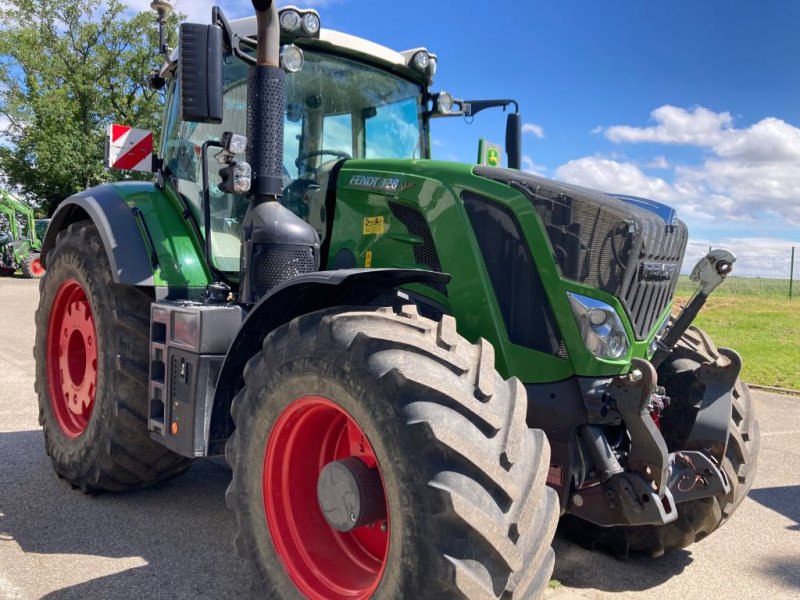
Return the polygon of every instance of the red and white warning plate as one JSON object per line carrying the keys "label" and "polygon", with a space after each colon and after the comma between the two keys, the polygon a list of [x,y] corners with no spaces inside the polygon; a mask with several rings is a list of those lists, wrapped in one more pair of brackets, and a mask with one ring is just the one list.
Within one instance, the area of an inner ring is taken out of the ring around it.
{"label": "red and white warning plate", "polygon": [[138,129],[123,125],[111,124],[107,130],[106,153],[106,165],[111,168],[134,171],[153,172],[153,135],[151,131]]}

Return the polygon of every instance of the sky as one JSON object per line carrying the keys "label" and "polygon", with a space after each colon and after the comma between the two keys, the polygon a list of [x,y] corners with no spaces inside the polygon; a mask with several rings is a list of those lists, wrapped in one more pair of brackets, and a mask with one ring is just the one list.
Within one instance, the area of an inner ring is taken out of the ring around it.
{"label": "sky", "polygon": [[[444,3],[412,0],[316,0],[296,3],[320,11],[323,26],[357,35],[398,50],[425,46],[439,56],[439,70],[434,87],[463,99],[514,98],[520,102],[523,119],[523,168],[545,176],[603,190],[652,198],[673,205],[689,227],[694,245],[777,246],[800,244],[800,44],[800,2],[793,0],[669,0],[534,0]],[[480,137],[502,143],[505,129],[503,112],[486,111],[469,124],[460,118],[435,120],[432,128],[433,158],[474,163]],[[213,1],[178,0],[175,5],[195,22],[208,22]],[[218,0],[229,19],[252,15],[252,4],[246,0]],[[127,0],[132,9],[148,9],[149,0]]]}

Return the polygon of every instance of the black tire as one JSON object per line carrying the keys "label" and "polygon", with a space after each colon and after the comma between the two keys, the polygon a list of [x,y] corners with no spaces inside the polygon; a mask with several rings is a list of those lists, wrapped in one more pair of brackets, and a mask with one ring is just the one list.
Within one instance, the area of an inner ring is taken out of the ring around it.
{"label": "black tire", "polygon": [[295,399],[312,394],[328,398],[348,412],[365,433],[375,453],[387,493],[390,535],[385,570],[372,597],[385,599],[416,598],[536,599],[549,582],[555,559],[551,545],[559,513],[557,495],[546,484],[550,450],[543,432],[526,428],[527,401],[524,388],[516,378],[504,382],[494,369],[494,350],[484,339],[473,345],[457,335],[453,318],[445,315],[439,324],[420,316],[413,305],[396,312],[391,309],[333,309],[305,315],[269,334],[260,353],[250,360],[245,371],[245,386],[233,402],[232,415],[237,427],[225,450],[234,475],[226,498],[237,519],[236,549],[252,566],[255,591],[269,598],[285,599],[302,597],[281,563],[268,531],[261,476],[265,459],[265,445],[279,416]]}
{"label": "black tire", "polygon": [[41,267],[37,268],[34,261],[39,259],[39,253],[29,253],[22,261],[20,267],[23,277],[29,279],[38,278],[43,276],[43,271],[41,271]]}
{"label": "black tire", "polygon": [[[55,246],[48,255],[48,270],[40,282],[40,302],[36,314],[36,338],[34,350],[40,423],[43,427],[46,450],[58,475],[86,493],[102,491],[125,491],[153,484],[183,472],[189,467],[191,461],[168,450],[150,439],[147,428],[149,331],[150,296],[141,289],[114,284],[105,250],[95,226],[88,221],[73,224],[59,234]],[[84,429],[78,436],[69,436],[56,418],[48,381],[48,326],[57,292],[71,282],[77,282],[85,294],[95,323],[97,355],[97,374],[94,401]]]}
{"label": "black tire", "polygon": [[[564,518],[563,530],[584,546],[605,548],[622,557],[634,552],[656,557],[670,550],[684,548],[703,539],[727,522],[747,495],[754,482],[760,445],[759,429],[747,384],[737,378],[733,392],[733,405],[728,440],[722,467],[731,485],[731,491],[723,498],[711,497],[678,504],[678,519],[662,526],[600,528],[574,517]],[[707,334],[693,325],[685,333],[668,358],[658,369],[659,383],[665,387],[672,404],[661,416],[661,429],[670,452],[681,450],[694,420],[694,407],[702,397],[703,385],[695,374],[702,364],[726,359]]]}

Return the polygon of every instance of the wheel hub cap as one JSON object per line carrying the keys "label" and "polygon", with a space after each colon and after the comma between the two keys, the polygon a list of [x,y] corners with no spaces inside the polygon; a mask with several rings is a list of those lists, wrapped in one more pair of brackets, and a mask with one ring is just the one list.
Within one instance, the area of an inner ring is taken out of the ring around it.
{"label": "wheel hub cap", "polygon": [[327,522],[336,530],[346,532],[361,527],[371,525],[386,516],[386,502],[380,475],[376,469],[370,469],[360,458],[350,457],[345,459],[329,463],[322,470],[318,480],[317,491],[320,508]]}

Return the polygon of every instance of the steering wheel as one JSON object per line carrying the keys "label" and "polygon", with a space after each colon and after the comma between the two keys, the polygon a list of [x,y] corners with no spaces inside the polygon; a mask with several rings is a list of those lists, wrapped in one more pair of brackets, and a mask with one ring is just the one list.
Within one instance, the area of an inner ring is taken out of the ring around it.
{"label": "steering wheel", "polygon": [[[304,153],[297,157],[295,164],[299,169],[307,159],[319,156],[328,155],[343,159],[352,159],[351,155],[342,151],[321,149],[323,150],[312,151]],[[316,168],[307,167],[307,169],[313,172],[316,172]]]}

